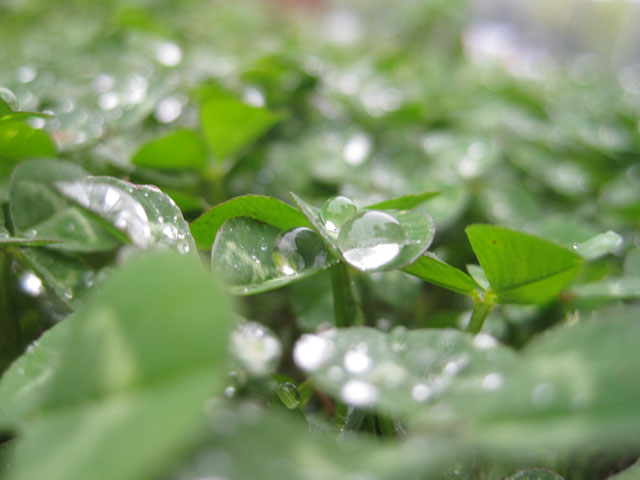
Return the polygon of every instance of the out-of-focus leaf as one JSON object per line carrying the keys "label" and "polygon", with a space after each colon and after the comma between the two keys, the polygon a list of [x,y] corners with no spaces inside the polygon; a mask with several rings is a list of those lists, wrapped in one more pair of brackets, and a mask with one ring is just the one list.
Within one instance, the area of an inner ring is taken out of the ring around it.
{"label": "out-of-focus leaf", "polygon": [[250,106],[237,99],[225,97],[207,100],[201,108],[200,118],[205,137],[219,161],[224,161],[238,153],[242,149],[248,146],[260,137],[270,128],[285,117],[280,114],[274,113],[264,108]]}
{"label": "out-of-focus leaf", "polygon": [[492,289],[497,295],[500,303],[542,303],[552,298],[576,276],[582,266],[583,260],[579,255],[543,239],[520,232],[496,226],[479,224],[466,227],[466,232],[475,253],[490,283]]}
{"label": "out-of-focus leaf", "polygon": [[576,285],[570,290],[574,295],[581,298],[623,299],[640,298],[640,277],[635,276],[633,277],[608,277],[602,280],[585,284]]}
{"label": "out-of-focus leaf", "polygon": [[152,140],[141,147],[136,153],[131,160],[132,164],[152,168],[166,170],[171,170],[192,169],[199,170],[205,167],[207,162],[207,157],[206,146],[200,136],[195,131],[184,129],[178,129],[162,137]]}
{"label": "out-of-focus leaf", "polygon": [[370,209],[387,210],[387,209],[402,210],[410,210],[427,201],[439,195],[441,193],[437,191],[433,191],[429,192],[425,192],[420,194],[411,194],[387,200],[370,205],[364,208]]}
{"label": "out-of-focus leaf", "polygon": [[45,157],[51,157],[56,155],[57,150],[53,141],[45,131],[36,129],[17,119],[8,120],[4,118],[0,123],[0,174],[4,174],[9,173],[14,165],[19,162],[28,158]]}
{"label": "out-of-focus leaf", "polygon": [[565,480],[561,476],[549,470],[538,468],[533,469],[521,470],[508,477],[506,480]]}
{"label": "out-of-focus leaf", "polygon": [[67,208],[69,203],[55,188],[55,183],[62,181],[74,181],[89,175],[86,171],[73,163],[49,160],[31,160],[22,163],[16,168],[12,176],[9,195],[11,214],[13,223],[17,232],[24,232],[32,228],[36,225],[46,220],[56,213]]}
{"label": "out-of-focus leaf", "polygon": [[612,231],[607,231],[607,232],[599,234],[581,243],[575,244],[574,248],[581,256],[587,260],[594,260],[613,252],[619,248],[623,240],[621,236]]}
{"label": "out-of-focus leaf", "polygon": [[406,272],[428,282],[439,286],[462,294],[471,295],[477,290],[478,286],[471,277],[462,271],[452,266],[441,260],[434,254],[430,253],[426,253],[413,263],[403,269]]}
{"label": "out-of-focus leaf", "polygon": [[274,226],[282,230],[286,230],[301,226],[309,226],[308,220],[299,210],[275,198],[256,195],[245,195],[239,197],[235,197],[208,210],[190,224],[191,232],[199,249],[206,250],[210,249],[222,224],[229,219],[237,217],[249,217]]}
{"label": "out-of-focus leaf", "polygon": [[[46,334],[31,353],[16,361],[0,382],[0,398],[9,399],[8,406],[4,402],[0,422],[4,428],[13,427],[18,439],[13,451],[7,478],[13,480],[45,477],[52,479],[92,478],[97,480],[119,478],[142,479],[156,476],[173,464],[184,446],[198,436],[203,403],[214,391],[222,387],[227,337],[233,318],[228,302],[194,259],[166,253],[155,254],[134,262],[112,276],[82,309]],[[59,442],[61,430],[65,432],[65,442]],[[15,399],[27,399],[27,406]]]}
{"label": "out-of-focus leaf", "polygon": [[[258,293],[280,287],[301,279],[327,268],[334,264],[323,242],[315,232],[305,227],[299,227],[290,232],[289,237],[283,238],[283,232],[278,228],[247,217],[239,217],[227,220],[219,230],[212,248],[211,266],[226,278],[230,285],[233,293],[246,294]],[[277,248],[284,241],[284,248]]]}

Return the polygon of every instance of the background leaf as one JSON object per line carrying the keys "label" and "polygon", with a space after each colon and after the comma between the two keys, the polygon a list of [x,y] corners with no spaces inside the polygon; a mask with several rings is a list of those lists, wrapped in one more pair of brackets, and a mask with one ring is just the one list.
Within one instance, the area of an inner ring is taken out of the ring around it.
{"label": "background leaf", "polygon": [[36,129],[17,119],[13,120],[3,119],[0,123],[0,174],[5,174],[10,172],[14,165],[23,160],[31,158],[44,157],[52,157],[56,155],[57,150],[53,141],[45,131]]}
{"label": "background leaf", "polygon": [[546,301],[554,296],[576,276],[582,265],[582,258],[574,252],[563,248],[543,239],[501,227],[489,225],[472,225],[465,229],[473,249],[490,283],[492,290],[497,294],[499,303],[538,303]]}
{"label": "background leaf", "polygon": [[206,166],[207,160],[207,154],[205,145],[199,134],[191,130],[183,129],[177,129],[166,135],[152,140],[145,144],[136,152],[131,161],[132,164],[151,168],[166,170],[173,170],[190,169],[201,170]]}
{"label": "background leaf", "polygon": [[435,191],[433,192],[426,192],[419,194],[410,194],[369,205],[364,208],[371,209],[376,209],[383,210],[387,209],[404,210],[410,210],[439,195],[440,192]]}

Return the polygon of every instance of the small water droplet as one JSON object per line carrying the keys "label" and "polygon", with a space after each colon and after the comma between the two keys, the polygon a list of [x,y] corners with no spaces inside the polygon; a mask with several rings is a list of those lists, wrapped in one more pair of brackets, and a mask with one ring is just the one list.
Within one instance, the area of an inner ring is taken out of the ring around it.
{"label": "small water droplet", "polygon": [[159,62],[164,65],[170,67],[176,66],[181,62],[182,58],[182,51],[178,45],[172,42],[162,42],[157,45],[156,50],[156,57]]}
{"label": "small water droplet", "polygon": [[540,384],[535,387],[532,393],[532,401],[535,406],[541,408],[547,407],[555,398],[555,389],[553,385],[545,382]]}
{"label": "small water droplet", "polygon": [[18,110],[19,106],[17,97],[12,91],[4,87],[0,87],[0,97],[7,105],[11,110]]}
{"label": "small water droplet", "polygon": [[372,142],[369,136],[363,133],[358,133],[348,140],[343,150],[343,155],[346,163],[355,166],[362,164],[366,159],[371,149]]}
{"label": "small water droplet", "polygon": [[338,243],[344,257],[348,263],[361,270],[366,271],[381,267],[395,259],[403,248],[406,240],[406,233],[398,221],[390,215],[380,211],[372,210],[357,214],[342,227],[338,239]]}
{"label": "small water droplet", "polygon": [[305,268],[319,267],[324,264],[327,258],[328,254],[327,250],[319,236],[311,229],[304,227],[300,227],[285,232],[281,234],[275,239],[272,256],[274,263],[284,275],[292,275],[299,272]]}
{"label": "small water droplet", "polygon": [[326,200],[321,210],[321,217],[328,232],[337,235],[339,233],[340,229],[357,211],[355,204],[348,198],[343,196],[339,196]]}
{"label": "small water droplet", "polygon": [[170,123],[179,118],[182,113],[183,103],[179,97],[171,96],[160,101],[156,107],[154,113],[155,118],[161,123]]}
{"label": "small water droplet", "polygon": [[311,371],[316,370],[322,366],[330,357],[333,351],[333,343],[328,339],[323,336],[311,334],[305,334],[296,342],[293,353],[293,357],[296,365],[304,370]]}
{"label": "small water droplet", "polygon": [[367,353],[367,348],[365,344],[359,344],[357,347],[346,352],[343,363],[346,371],[354,375],[359,375],[368,371],[371,367],[373,362],[371,358]]}
{"label": "small water droplet", "polygon": [[278,385],[276,392],[278,396],[286,407],[289,409],[293,409],[297,408],[300,404],[301,400],[301,396],[297,388],[292,383],[285,382]]}
{"label": "small water droplet", "polygon": [[36,275],[30,271],[26,271],[22,276],[20,280],[20,286],[23,291],[30,296],[35,297],[41,295],[44,290],[42,280]]}
{"label": "small water droplet", "polygon": [[369,405],[377,399],[378,395],[378,389],[372,384],[363,380],[353,379],[345,383],[341,390],[340,395],[344,402],[350,405],[357,406],[362,406]]}
{"label": "small water droplet", "polygon": [[493,372],[488,374],[483,378],[482,383],[482,389],[489,391],[495,391],[499,389],[503,386],[504,382],[504,378],[501,374],[496,372]]}
{"label": "small water droplet", "polygon": [[63,297],[68,300],[71,300],[73,297],[73,293],[71,289],[65,289],[63,292]]}
{"label": "small water droplet", "polygon": [[487,350],[492,348],[498,345],[498,341],[492,336],[486,333],[481,332],[476,335],[473,340],[473,345],[477,348],[481,350]]}
{"label": "small water droplet", "polygon": [[423,383],[419,383],[414,385],[411,391],[412,398],[417,402],[424,402],[431,398],[433,392],[431,388],[427,385]]}
{"label": "small water droplet", "polygon": [[236,388],[233,386],[227,386],[224,391],[224,393],[225,397],[230,398],[231,398],[235,395],[236,391]]}
{"label": "small water droplet", "polygon": [[28,229],[30,230],[26,230],[24,233],[25,238],[35,238],[37,235],[37,231],[34,229]]}
{"label": "small water droplet", "polygon": [[250,374],[257,376],[267,375],[274,372],[280,359],[281,353],[281,347],[279,339],[264,326],[254,322],[249,322],[238,327],[232,332],[231,336],[230,349],[233,356],[244,369]]}

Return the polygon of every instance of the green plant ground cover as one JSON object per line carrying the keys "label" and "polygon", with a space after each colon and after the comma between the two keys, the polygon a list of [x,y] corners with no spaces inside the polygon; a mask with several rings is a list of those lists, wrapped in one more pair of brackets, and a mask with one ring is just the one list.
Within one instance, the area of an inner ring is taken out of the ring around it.
{"label": "green plant ground cover", "polygon": [[[524,42],[508,43],[512,56],[484,50],[468,4],[462,1],[370,2],[164,2],[0,1],[0,361],[0,478],[10,480],[208,480],[343,479],[596,480],[637,478],[640,448],[640,92],[633,64],[616,70],[602,60],[539,55]],[[624,5],[600,5],[610,22],[630,14]]]}

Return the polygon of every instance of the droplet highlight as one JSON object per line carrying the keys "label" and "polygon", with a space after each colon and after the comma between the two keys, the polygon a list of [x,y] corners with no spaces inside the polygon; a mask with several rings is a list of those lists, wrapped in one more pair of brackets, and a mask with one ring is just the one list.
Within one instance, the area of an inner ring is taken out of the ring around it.
{"label": "droplet highlight", "polygon": [[304,227],[300,227],[284,232],[275,239],[272,256],[275,265],[284,275],[294,275],[306,268],[321,267],[326,261],[328,256],[328,252],[319,236],[311,229]]}
{"label": "droplet highlight", "polygon": [[355,205],[349,198],[342,196],[337,196],[326,201],[321,210],[321,217],[328,232],[336,235],[340,232],[340,228],[358,211]]}

